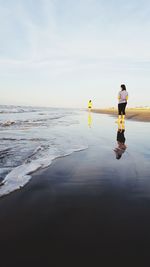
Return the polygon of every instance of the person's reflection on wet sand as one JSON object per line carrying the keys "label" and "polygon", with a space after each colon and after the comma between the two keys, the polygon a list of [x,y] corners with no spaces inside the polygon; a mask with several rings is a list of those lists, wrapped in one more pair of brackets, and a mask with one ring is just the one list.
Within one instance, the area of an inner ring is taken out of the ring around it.
{"label": "person's reflection on wet sand", "polygon": [[114,150],[115,154],[116,154],[116,158],[117,160],[121,159],[121,158],[123,154],[126,150],[127,146],[125,144],[126,140],[125,135],[125,124],[123,123],[118,123],[117,137],[117,141],[118,145]]}
{"label": "person's reflection on wet sand", "polygon": [[88,125],[90,129],[92,125],[92,116],[90,110],[88,113]]}

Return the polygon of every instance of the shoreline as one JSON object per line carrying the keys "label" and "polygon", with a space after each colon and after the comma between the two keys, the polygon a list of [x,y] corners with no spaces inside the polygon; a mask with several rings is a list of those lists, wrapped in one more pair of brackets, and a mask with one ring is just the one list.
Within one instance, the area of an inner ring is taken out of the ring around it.
{"label": "shoreline", "polygon": [[[131,120],[145,122],[150,122],[150,109],[141,109],[131,108],[127,108],[126,111],[126,119]],[[96,113],[102,114],[106,114],[111,116],[116,117],[118,116],[118,110],[114,108],[109,108],[101,109],[95,108],[97,109],[92,109],[91,112]]]}

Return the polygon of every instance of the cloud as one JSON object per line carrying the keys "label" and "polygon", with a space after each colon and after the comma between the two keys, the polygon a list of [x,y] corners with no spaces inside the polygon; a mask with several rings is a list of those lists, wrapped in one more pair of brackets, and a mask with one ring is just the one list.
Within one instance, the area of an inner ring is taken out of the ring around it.
{"label": "cloud", "polygon": [[[127,6],[126,11],[133,10],[133,6],[128,4],[124,4],[122,9],[119,7],[116,13],[113,6],[104,4],[104,0],[99,2],[102,4],[98,4],[98,1],[77,1],[77,3],[71,5],[69,1],[62,1],[65,3],[60,13],[59,8],[60,1],[50,1],[44,0],[42,1],[37,1],[39,5],[34,5],[35,9],[35,12],[29,12],[31,5],[25,4],[27,2],[21,1],[25,5],[15,4],[15,14],[14,12],[14,7],[8,20],[8,25],[12,24],[12,28],[10,27],[12,41],[8,39],[9,47],[6,46],[5,56],[6,60],[11,59],[20,59],[24,65],[24,61],[35,62],[43,61],[47,62],[55,59],[64,62],[64,58],[72,61],[77,59],[79,60],[90,59],[125,59],[127,58],[132,60],[137,59],[149,59],[150,57],[149,47],[150,37],[141,38],[145,30],[138,24],[137,26],[137,19],[134,24],[131,11],[122,18],[121,14],[123,9]],[[18,51],[7,58],[7,52],[14,51]],[[40,20],[37,19],[34,13],[41,14]],[[144,13],[138,10],[135,15],[143,14]],[[16,40],[17,35],[21,36],[20,40]],[[14,18],[15,16],[16,24],[14,24]],[[116,19],[117,14],[120,20]],[[20,29],[18,29],[18,24],[20,25]],[[71,30],[69,23],[70,18]],[[145,42],[145,38],[147,38],[147,42]],[[63,28],[61,24],[66,27]],[[39,8],[41,12],[37,9]]]}
{"label": "cloud", "polygon": [[[70,88],[72,83],[80,88],[83,86],[88,87],[88,79],[96,89],[99,79],[102,84],[108,84],[107,76],[109,76],[109,84],[125,79],[131,81],[138,75],[137,80],[139,84],[144,84],[144,78],[147,82],[147,77],[150,64],[150,38],[149,33],[150,21],[149,17],[150,5],[148,1],[130,1],[112,0],[108,1],[100,0],[79,0],[75,1],[66,0],[62,1],[58,0],[45,0],[1,1],[0,12],[0,22],[2,26],[0,32],[0,71],[1,83],[10,88],[10,85],[19,87],[19,83],[23,80],[27,86],[34,88],[33,83],[38,87],[38,83],[53,84],[56,88],[61,88],[63,83],[63,88]],[[139,81],[141,75],[141,81]]]}

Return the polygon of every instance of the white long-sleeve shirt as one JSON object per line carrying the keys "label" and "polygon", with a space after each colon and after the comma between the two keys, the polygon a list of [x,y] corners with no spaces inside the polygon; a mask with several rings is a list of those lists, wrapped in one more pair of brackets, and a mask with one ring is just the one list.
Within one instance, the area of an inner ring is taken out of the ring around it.
{"label": "white long-sleeve shirt", "polygon": [[124,103],[126,103],[128,99],[128,92],[125,90],[121,91],[120,91],[118,95],[119,104]]}

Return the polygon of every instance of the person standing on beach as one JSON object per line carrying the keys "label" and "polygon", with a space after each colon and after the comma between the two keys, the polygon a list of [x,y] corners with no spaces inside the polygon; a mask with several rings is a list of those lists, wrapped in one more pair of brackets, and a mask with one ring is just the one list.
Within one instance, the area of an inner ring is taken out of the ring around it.
{"label": "person standing on beach", "polygon": [[88,106],[89,111],[91,111],[92,107],[92,101],[90,100],[89,99]]}
{"label": "person standing on beach", "polygon": [[124,121],[125,117],[125,112],[127,104],[128,97],[128,93],[126,89],[126,87],[123,83],[121,86],[121,90],[118,95],[118,101],[119,99],[118,108],[118,121],[120,122]]}

